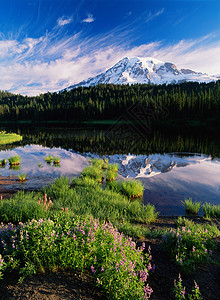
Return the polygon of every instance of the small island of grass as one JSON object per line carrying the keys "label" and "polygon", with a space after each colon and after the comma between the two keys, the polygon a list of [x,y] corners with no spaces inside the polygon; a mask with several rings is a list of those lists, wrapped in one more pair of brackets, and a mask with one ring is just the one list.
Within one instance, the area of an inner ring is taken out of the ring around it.
{"label": "small island of grass", "polygon": [[0,145],[13,143],[19,141],[21,141],[22,140],[22,136],[19,135],[15,133],[7,133],[4,131],[0,131]]}

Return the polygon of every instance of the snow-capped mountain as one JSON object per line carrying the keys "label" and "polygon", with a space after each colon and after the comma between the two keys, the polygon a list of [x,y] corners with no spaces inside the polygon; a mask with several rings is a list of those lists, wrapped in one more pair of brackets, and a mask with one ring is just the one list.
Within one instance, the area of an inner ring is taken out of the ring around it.
{"label": "snow-capped mountain", "polygon": [[150,57],[143,58],[137,57],[131,58],[125,57],[117,63],[111,68],[104,72],[94,77],[90,78],[72,86],[68,87],[67,90],[71,90],[73,88],[81,86],[88,86],[100,84],[126,84],[145,83],[160,84],[179,83],[187,81],[206,82],[214,81],[219,79],[216,77],[212,77],[206,74],[200,73],[187,69],[179,69],[173,64],[168,62],[164,62]]}

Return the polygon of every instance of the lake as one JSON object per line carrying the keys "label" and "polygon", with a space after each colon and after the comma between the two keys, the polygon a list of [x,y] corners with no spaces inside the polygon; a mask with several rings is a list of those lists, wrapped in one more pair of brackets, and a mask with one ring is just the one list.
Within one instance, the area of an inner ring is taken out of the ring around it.
{"label": "lake", "polygon": [[[20,169],[11,169],[8,165],[0,170],[3,181],[0,187],[0,191],[27,189],[38,189],[51,182],[57,177],[62,176],[74,177],[79,175],[81,171],[88,163],[88,157],[107,157],[109,162],[118,163],[120,175],[126,178],[136,178],[144,183],[145,188],[143,202],[155,205],[157,210],[163,215],[184,215],[184,208],[180,202],[190,197],[195,201],[208,202],[215,204],[220,204],[220,141],[218,132],[204,130],[179,130],[175,128],[160,130],[131,125],[121,125],[113,124],[106,126],[92,126],[87,124],[83,126],[73,127],[53,125],[45,127],[36,127],[29,125],[22,125],[10,127],[1,127],[0,130],[13,131],[23,136],[23,140],[17,143],[0,146],[0,159],[16,155],[21,157]],[[50,154],[61,158],[60,166],[45,163],[44,158]],[[23,184],[17,180],[17,175],[22,173],[27,174],[27,180]]]}

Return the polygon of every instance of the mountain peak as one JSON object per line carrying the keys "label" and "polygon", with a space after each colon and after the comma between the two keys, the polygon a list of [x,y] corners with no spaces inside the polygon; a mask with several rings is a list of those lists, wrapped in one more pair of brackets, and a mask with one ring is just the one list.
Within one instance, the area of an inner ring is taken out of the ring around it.
{"label": "mountain peak", "polygon": [[137,84],[135,83],[146,84],[150,83],[153,84],[164,84],[179,83],[187,81],[204,82],[209,82],[219,79],[215,77],[211,77],[206,74],[196,72],[189,69],[181,69],[177,68],[175,64],[168,62],[164,62],[155,58],[151,57],[125,57],[119,61],[112,67],[106,71],[94,77],[90,78],[72,86],[68,87],[67,90],[81,86],[88,86],[102,84]]}

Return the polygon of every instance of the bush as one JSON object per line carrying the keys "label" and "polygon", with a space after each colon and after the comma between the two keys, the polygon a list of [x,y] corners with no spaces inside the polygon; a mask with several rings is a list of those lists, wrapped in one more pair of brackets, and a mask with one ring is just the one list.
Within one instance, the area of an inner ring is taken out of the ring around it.
{"label": "bush", "polygon": [[[0,251],[10,272],[16,266],[19,270],[21,277],[21,281],[28,275],[47,270],[52,270],[58,267],[63,269],[68,268],[82,270],[90,270],[96,279],[97,285],[101,287],[111,299],[149,299],[152,290],[147,283],[148,274],[151,267],[149,254],[145,254],[145,260],[143,255],[142,248],[136,250],[136,245],[131,238],[128,239],[109,223],[102,224],[92,218],[90,220],[86,219],[76,219],[66,223],[65,213],[63,213],[64,217],[58,217],[58,221],[46,220],[41,219],[38,221],[33,220],[25,224],[21,224],[17,227],[10,226],[0,229],[1,242]],[[13,266],[10,262],[13,261]]]}

